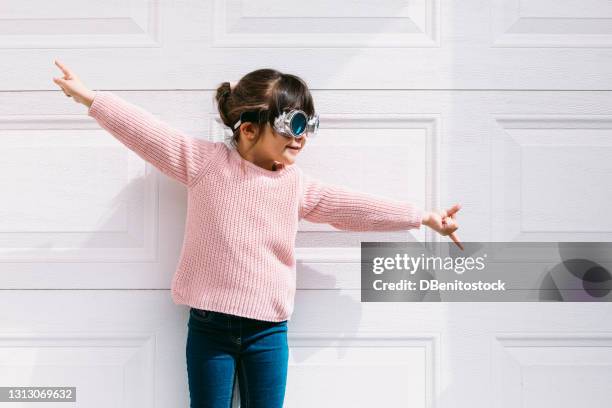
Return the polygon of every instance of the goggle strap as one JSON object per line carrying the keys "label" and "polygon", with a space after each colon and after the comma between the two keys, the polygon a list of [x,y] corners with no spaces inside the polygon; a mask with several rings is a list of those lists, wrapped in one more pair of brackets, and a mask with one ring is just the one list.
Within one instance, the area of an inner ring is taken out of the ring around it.
{"label": "goggle strap", "polygon": [[239,119],[234,126],[234,130],[238,128],[241,123],[248,122],[261,123],[267,121],[269,112],[268,110],[262,110],[260,111],[250,111],[242,112]]}

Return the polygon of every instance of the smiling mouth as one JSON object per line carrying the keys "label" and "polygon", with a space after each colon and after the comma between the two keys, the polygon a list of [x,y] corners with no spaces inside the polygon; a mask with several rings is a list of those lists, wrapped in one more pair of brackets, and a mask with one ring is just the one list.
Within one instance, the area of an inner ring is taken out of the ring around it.
{"label": "smiling mouth", "polygon": [[294,146],[287,146],[287,148],[295,150],[300,150],[300,149],[299,145],[298,147]]}

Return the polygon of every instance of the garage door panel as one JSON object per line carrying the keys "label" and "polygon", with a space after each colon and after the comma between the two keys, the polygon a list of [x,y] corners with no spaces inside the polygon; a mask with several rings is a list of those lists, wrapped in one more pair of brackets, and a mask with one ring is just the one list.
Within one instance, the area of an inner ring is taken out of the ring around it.
{"label": "garage door panel", "polygon": [[[552,6],[549,1],[531,1],[527,7],[517,0],[474,0],[459,3],[443,0],[398,1],[388,0],[373,6],[369,2],[334,3],[305,6],[298,2],[266,2],[226,1],[162,0],[127,3],[108,1],[90,6],[70,0],[63,0],[60,7],[49,7],[39,2],[34,9],[12,0],[0,13],[4,23],[0,33],[0,69],[6,79],[0,82],[0,90],[56,89],[51,77],[56,70],[52,63],[55,57],[67,63],[97,89],[210,89],[225,80],[236,81],[245,73],[265,65],[298,72],[314,89],[610,89],[607,66],[612,62],[609,4],[601,0]],[[15,66],[14,61],[22,61],[23,65]]]}

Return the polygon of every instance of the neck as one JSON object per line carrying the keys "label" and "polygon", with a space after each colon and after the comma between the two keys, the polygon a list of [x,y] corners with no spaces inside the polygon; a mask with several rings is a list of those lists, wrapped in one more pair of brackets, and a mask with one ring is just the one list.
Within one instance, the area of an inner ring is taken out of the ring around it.
{"label": "neck", "polygon": [[240,148],[242,147],[237,146],[237,150],[240,155],[240,156],[254,164],[265,169],[273,171],[277,171],[283,168],[285,166],[281,163],[276,161],[261,163],[255,160],[251,155],[244,153],[243,152],[244,149]]}

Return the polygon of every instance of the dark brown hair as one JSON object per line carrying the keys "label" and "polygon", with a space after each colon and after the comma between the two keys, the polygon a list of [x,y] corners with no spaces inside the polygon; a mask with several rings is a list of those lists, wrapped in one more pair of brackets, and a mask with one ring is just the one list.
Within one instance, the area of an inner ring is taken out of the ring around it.
{"label": "dark brown hair", "polygon": [[[223,82],[217,88],[215,97],[220,117],[224,124],[231,128],[233,133],[229,142],[236,147],[240,133],[240,128],[233,129],[234,124],[240,119],[240,114],[245,111],[269,110],[268,122],[272,127],[275,118],[285,110],[292,109],[300,109],[310,116],[314,115],[315,111],[313,99],[305,81],[295,75],[284,73],[274,69],[262,68],[251,72],[243,76],[234,86],[230,88],[230,82]],[[256,142],[258,141],[265,124],[253,123],[257,130]]]}

